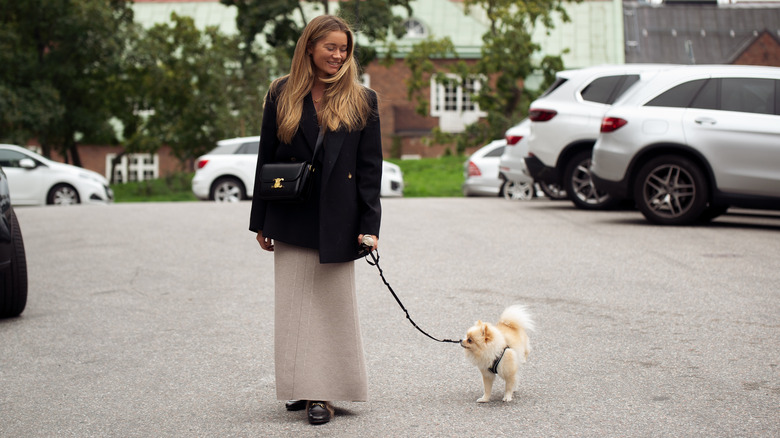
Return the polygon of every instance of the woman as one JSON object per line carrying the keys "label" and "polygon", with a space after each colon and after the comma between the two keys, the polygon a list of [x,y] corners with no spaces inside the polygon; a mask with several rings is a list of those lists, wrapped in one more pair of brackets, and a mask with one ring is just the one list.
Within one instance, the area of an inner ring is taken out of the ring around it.
{"label": "woman", "polygon": [[[264,163],[309,161],[314,163],[314,185],[308,201],[294,204],[264,201],[254,196],[249,226],[263,250],[274,252],[275,307],[275,366],[277,398],[286,401],[287,410],[306,409],[309,422],[316,425],[328,422],[334,413],[331,401],[365,401],[367,397],[367,377],[355,295],[354,260],[359,257],[360,243],[364,236],[371,236],[377,249],[381,214],[379,197],[382,167],[382,151],[376,94],[358,83],[358,67],[353,55],[354,45],[353,35],[345,22],[337,17],[325,15],[315,18],[307,25],[297,43],[289,74],[272,82],[265,101],[256,176]],[[260,177],[255,178],[255,194],[259,193]],[[317,157],[312,153],[319,142]]]}

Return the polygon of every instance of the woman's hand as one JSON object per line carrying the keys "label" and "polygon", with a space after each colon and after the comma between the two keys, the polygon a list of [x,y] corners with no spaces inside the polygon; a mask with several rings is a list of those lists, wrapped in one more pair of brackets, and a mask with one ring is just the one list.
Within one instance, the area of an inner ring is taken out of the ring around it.
{"label": "woman's hand", "polygon": [[263,250],[270,251],[270,252],[274,251],[274,247],[273,240],[269,238],[263,236],[262,231],[259,231],[257,234],[256,239],[260,245]]}
{"label": "woman's hand", "polygon": [[364,237],[367,237],[373,239],[373,245],[371,249],[371,251],[376,251],[378,247],[378,237],[374,235],[368,235],[360,234],[358,237],[358,241],[362,246]]}

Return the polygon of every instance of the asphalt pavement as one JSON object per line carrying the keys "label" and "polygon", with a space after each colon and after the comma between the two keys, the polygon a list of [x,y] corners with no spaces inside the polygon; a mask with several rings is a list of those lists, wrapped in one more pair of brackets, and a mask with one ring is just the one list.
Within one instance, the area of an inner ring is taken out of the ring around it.
{"label": "asphalt pavement", "polygon": [[358,295],[369,377],[368,403],[336,402],[337,418],[323,426],[310,426],[302,412],[289,413],[275,397],[273,369],[273,294],[272,255],[262,252],[247,228],[250,204],[178,203],[117,204],[102,206],[16,208],[28,255],[29,303],[21,318],[0,321],[0,437],[266,437],[270,436],[447,437],[523,436],[528,437],[777,437],[780,427],[780,214],[741,210],[699,227],[661,227],[649,225],[637,211],[588,212],[575,209],[570,203],[541,200],[512,202],[496,198],[454,198],[446,199],[386,199],[380,241],[380,265],[414,320],[433,336],[458,339],[477,318],[494,322],[507,305],[526,303],[536,322],[529,362],[522,367],[514,401],[501,402],[502,382],[496,382],[491,403],[479,404],[481,377],[457,345],[432,342],[411,326],[371,265],[357,260]]}

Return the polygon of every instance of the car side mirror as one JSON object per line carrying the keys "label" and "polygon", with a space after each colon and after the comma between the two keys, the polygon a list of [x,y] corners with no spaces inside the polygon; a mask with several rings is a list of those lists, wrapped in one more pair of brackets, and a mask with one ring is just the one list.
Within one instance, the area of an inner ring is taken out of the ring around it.
{"label": "car side mirror", "polygon": [[28,169],[33,169],[37,167],[35,162],[33,159],[29,158],[23,158],[19,160],[19,165],[21,168]]}

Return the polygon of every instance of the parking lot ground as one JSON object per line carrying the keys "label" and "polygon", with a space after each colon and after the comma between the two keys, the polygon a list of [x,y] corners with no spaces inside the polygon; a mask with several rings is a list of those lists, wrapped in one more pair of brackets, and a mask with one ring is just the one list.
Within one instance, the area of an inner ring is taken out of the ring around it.
{"label": "parking lot ground", "polygon": [[526,303],[537,322],[529,362],[520,369],[520,384],[511,403],[500,402],[501,381],[495,385],[492,402],[477,405],[482,379],[457,345],[435,343],[413,329],[373,268],[362,260],[356,262],[361,318],[369,376],[369,403],[338,402],[336,419],[321,427],[307,425],[304,414],[286,412],[274,394],[272,255],[261,252],[247,227],[250,204],[156,203],[64,208],[17,208],[27,252],[30,285],[28,307],[20,318],[0,321],[0,437],[410,436],[641,437],[780,436],[780,214],[740,210],[700,227],[661,227],[649,225],[637,211],[588,212],[575,209],[570,203],[545,201],[511,202],[495,198],[386,199],[380,241],[380,265],[414,320],[433,336],[458,339],[477,318],[494,322],[506,305]]}

